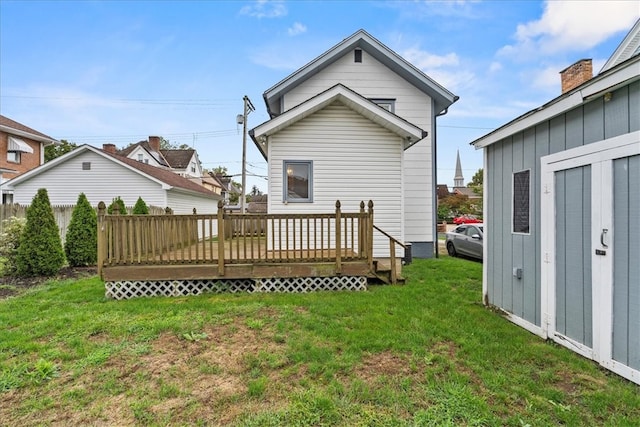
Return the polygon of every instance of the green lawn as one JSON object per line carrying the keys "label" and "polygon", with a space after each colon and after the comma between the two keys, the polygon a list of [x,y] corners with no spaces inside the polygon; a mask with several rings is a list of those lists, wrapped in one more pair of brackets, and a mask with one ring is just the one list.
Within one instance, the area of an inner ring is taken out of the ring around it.
{"label": "green lawn", "polygon": [[402,272],[408,278],[406,286],[375,286],[362,293],[330,292],[307,294],[235,294],[114,301],[105,299],[103,283],[97,278],[47,284],[18,297],[0,300],[0,425],[182,425],[303,426],[332,425],[354,426],[453,425],[531,426],[564,425],[640,425],[640,388],[564,348],[537,338],[484,307],[481,302],[481,263],[446,257],[416,261]]}

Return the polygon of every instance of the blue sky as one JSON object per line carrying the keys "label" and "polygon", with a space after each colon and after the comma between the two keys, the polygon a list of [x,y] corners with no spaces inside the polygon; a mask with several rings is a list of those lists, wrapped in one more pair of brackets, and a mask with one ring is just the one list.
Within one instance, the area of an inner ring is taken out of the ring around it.
{"label": "blue sky", "polygon": [[[559,72],[581,58],[592,58],[596,74],[640,15],[640,1],[630,1],[320,1],[23,1],[1,0],[0,5],[0,113],[55,138],[102,147],[102,143],[115,143],[119,148],[156,134],[176,143],[196,147],[204,167],[226,166],[231,174],[241,174],[242,134],[235,117],[243,111],[243,95],[249,96],[256,108],[247,121],[250,128],[268,120],[262,94],[266,90],[361,27],[461,98],[438,121],[438,182],[452,186],[456,152],[460,152],[465,182],[482,166],[482,153],[469,146],[469,142],[561,94]],[[250,140],[247,145],[248,189],[255,185],[267,192],[266,163]]]}

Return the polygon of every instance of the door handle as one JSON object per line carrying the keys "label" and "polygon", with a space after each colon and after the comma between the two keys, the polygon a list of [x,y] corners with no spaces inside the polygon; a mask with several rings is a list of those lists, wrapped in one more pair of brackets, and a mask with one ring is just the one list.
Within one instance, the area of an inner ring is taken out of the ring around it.
{"label": "door handle", "polygon": [[600,237],[601,245],[606,248],[608,248],[608,246],[605,242],[605,238],[608,232],[608,229],[602,229],[601,235]]}

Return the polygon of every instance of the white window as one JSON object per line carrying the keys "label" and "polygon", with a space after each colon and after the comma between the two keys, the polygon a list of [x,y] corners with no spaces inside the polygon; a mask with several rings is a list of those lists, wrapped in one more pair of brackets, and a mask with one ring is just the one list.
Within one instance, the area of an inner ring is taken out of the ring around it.
{"label": "white window", "polygon": [[11,163],[17,163],[17,164],[21,163],[21,152],[19,151],[8,151],[7,154],[7,161]]}
{"label": "white window", "polygon": [[191,162],[190,164],[191,172],[194,173],[196,172],[196,166],[195,162]]}
{"label": "white window", "polygon": [[513,199],[512,222],[512,227],[513,233],[522,233],[526,234],[530,233],[530,170],[526,170],[524,171],[513,173]]}
{"label": "white window", "polygon": [[305,202],[313,202],[312,177],[313,166],[312,161],[301,161],[285,160],[283,163],[283,201],[296,203]]}
{"label": "white window", "polygon": [[143,154],[141,153],[140,152],[137,156],[137,159],[139,162],[143,162]]}

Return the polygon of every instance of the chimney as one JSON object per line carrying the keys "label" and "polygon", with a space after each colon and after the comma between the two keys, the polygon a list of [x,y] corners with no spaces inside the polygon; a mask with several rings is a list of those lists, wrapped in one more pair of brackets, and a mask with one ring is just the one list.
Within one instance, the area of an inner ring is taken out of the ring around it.
{"label": "chimney", "polygon": [[563,94],[575,88],[593,77],[592,59],[582,59],[570,66],[560,72],[561,78],[561,85]]}
{"label": "chimney", "polygon": [[111,154],[116,154],[116,144],[106,143],[104,144],[103,145],[103,151],[104,151]]}
{"label": "chimney", "polygon": [[151,148],[157,152],[161,151],[160,150],[160,145],[161,137],[157,136],[149,136],[148,139],[149,144]]}

